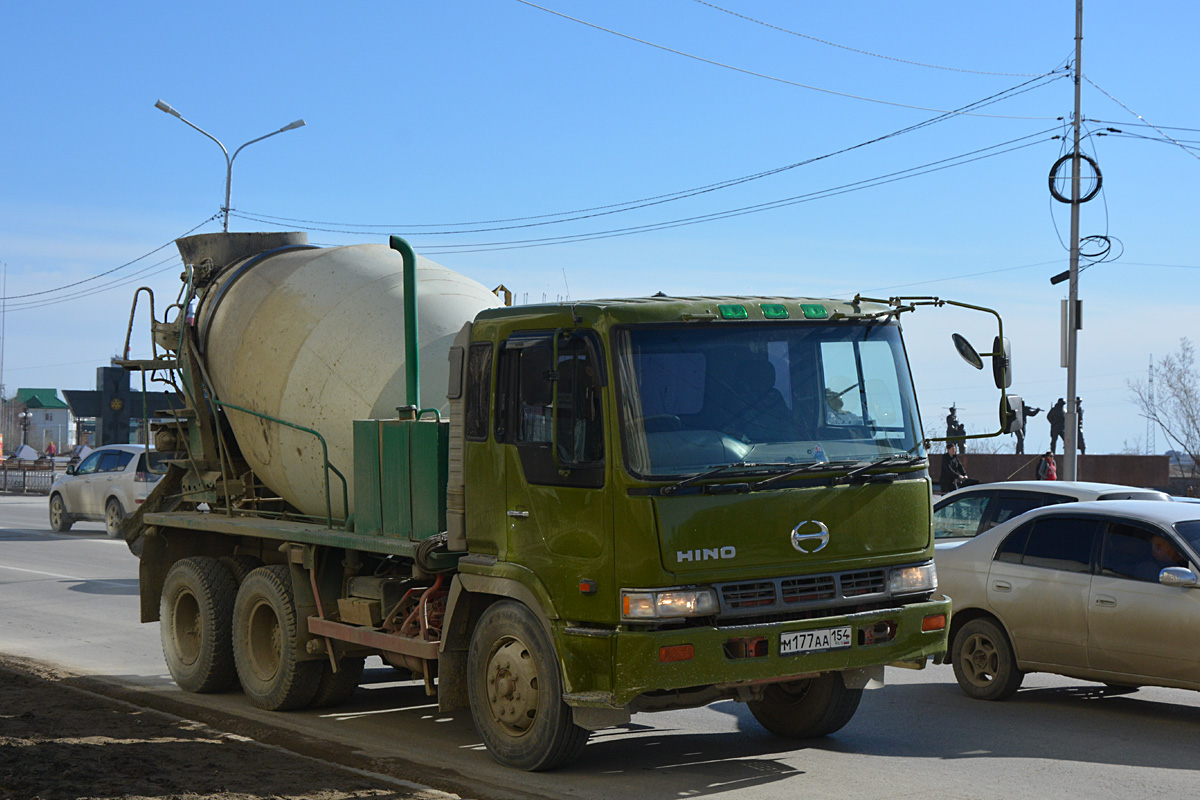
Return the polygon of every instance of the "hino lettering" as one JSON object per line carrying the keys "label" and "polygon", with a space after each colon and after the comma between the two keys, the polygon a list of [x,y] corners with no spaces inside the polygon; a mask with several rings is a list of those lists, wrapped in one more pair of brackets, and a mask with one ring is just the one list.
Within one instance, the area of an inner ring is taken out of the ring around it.
{"label": "hino lettering", "polygon": [[681,563],[686,561],[688,562],[721,559],[732,559],[736,557],[736,548],[732,546],[717,548],[707,548],[685,551],[677,551],[677,562]]}

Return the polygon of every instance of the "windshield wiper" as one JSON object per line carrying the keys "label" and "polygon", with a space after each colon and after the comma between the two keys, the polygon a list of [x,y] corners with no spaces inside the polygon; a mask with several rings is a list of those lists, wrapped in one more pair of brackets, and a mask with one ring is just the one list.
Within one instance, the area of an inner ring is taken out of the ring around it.
{"label": "windshield wiper", "polygon": [[806,472],[815,472],[833,469],[838,469],[857,464],[857,460],[823,461],[814,462],[790,469],[777,475],[766,478],[755,483],[752,488],[757,490],[775,483]]}
{"label": "windshield wiper", "polygon": [[834,479],[834,484],[848,482],[872,469],[884,466],[908,466],[924,462],[926,457],[912,455],[908,453],[902,453],[885,456],[865,464]]}
{"label": "windshield wiper", "polygon": [[720,466],[684,479],[673,485],[660,488],[660,495],[671,495],[683,488],[705,479],[717,476],[735,468],[756,468],[789,467],[794,465],[790,462],[751,462],[741,461]]}

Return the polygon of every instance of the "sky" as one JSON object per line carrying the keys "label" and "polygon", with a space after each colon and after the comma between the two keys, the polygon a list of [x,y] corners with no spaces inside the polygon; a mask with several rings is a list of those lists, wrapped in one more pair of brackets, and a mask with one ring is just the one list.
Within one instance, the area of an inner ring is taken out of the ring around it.
{"label": "sky", "polygon": [[[512,288],[517,302],[672,294],[828,297],[930,295],[996,309],[1013,346],[1014,391],[1044,410],[1066,393],[1066,370],[1060,366],[1060,306],[1068,288],[1049,279],[1067,268],[1070,208],[1049,196],[1049,168],[1070,148],[1076,3],[1021,0],[1000,4],[935,2],[823,4],[759,0],[468,0],[369,2],[10,3],[0,35],[6,62],[0,88],[0,264],[5,265],[2,381],[10,397],[19,387],[94,388],[95,371],[123,348],[135,288],[153,288],[159,315],[180,291],[177,236],[220,231],[226,164],[217,144],[154,106],[161,99],[230,149],[303,118],[307,125],[248,146],[233,163],[230,230],[303,230],[318,245],[382,242],[400,233],[421,253],[486,285]],[[1200,259],[1191,250],[1200,168],[1200,118],[1195,87],[1200,6],[1089,0],[1084,7],[1082,72],[1083,148],[1104,174],[1101,191],[1081,208],[1081,236],[1110,236],[1110,255],[1080,272],[1079,393],[1088,453],[1149,451],[1146,422],[1132,401],[1127,382],[1147,379],[1148,365],[1197,336]],[[993,317],[957,309],[922,308],[902,320],[925,428],[938,429],[952,403],[970,432],[995,430],[998,394],[989,379],[958,360],[949,334],[961,331],[984,352],[997,331]],[[1029,422],[1027,451],[1049,446],[1044,413]],[[131,354],[146,357],[149,326],[140,311]],[[1171,447],[1159,430],[1153,452]]]}

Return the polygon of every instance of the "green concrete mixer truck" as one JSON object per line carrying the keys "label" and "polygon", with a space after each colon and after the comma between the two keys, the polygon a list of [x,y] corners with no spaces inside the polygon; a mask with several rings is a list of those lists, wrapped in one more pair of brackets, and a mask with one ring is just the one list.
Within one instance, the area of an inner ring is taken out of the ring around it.
{"label": "green concrete mixer truck", "polygon": [[[356,691],[366,658],[374,655],[423,683],[443,711],[469,710],[489,751],[500,763],[527,770],[551,769],[578,755],[592,730],[627,723],[631,714],[740,700],[772,734],[799,740],[831,734],[851,720],[864,688],[882,683],[885,665],[918,667],[945,650],[949,601],[938,593],[932,557],[931,483],[922,431],[897,317],[919,306],[959,305],[935,298],[842,301],[777,297],[650,297],[505,307],[481,284],[415,255],[405,241],[326,248],[309,247],[303,233],[197,235],[177,241],[186,268],[179,300],[151,320],[151,357],[120,363],[175,388],[182,406],[152,425],[154,445],[176,456],[148,499],[121,527],[140,563],[141,619],[159,622],[166,663],[177,685],[195,693],[240,687],[255,706],[275,710],[333,706]],[[959,351],[979,368],[991,357],[1001,397],[1000,430],[1011,429],[1020,400],[1006,394],[1008,359],[1001,328],[991,353],[980,354],[958,336]]]}

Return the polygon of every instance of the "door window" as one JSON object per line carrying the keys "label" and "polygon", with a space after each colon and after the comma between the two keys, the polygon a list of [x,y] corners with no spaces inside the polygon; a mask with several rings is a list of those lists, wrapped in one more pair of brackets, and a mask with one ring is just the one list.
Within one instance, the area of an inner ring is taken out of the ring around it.
{"label": "door window", "polygon": [[95,452],[86,457],[79,465],[76,471],[77,475],[90,474],[96,472],[102,458],[106,452]]}
{"label": "door window", "polygon": [[1123,521],[1110,523],[1105,536],[1101,558],[1101,575],[1158,583],[1161,570],[1170,567],[1186,567],[1188,562],[1177,545],[1165,532]]}
{"label": "door window", "polygon": [[1021,563],[1025,565],[1070,572],[1087,573],[1091,568],[1092,553],[1097,534],[1102,524],[1099,520],[1070,517],[1042,517],[1035,521],[1029,535]]}
{"label": "door window", "polygon": [[1043,506],[1043,496],[1034,492],[1000,491],[991,510],[990,516],[981,532],[1035,508]]}

